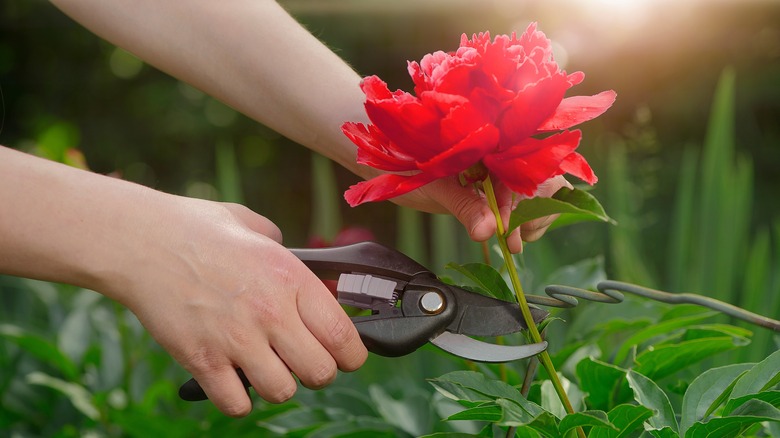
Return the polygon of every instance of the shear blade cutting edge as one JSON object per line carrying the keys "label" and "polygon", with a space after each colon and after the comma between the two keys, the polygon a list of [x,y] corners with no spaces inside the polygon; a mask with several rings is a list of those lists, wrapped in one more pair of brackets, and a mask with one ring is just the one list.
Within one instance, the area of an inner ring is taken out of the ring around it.
{"label": "shear blade cutting edge", "polygon": [[438,336],[430,340],[431,343],[448,352],[466,359],[482,362],[507,362],[522,359],[536,355],[547,349],[547,341],[539,343],[517,346],[498,345],[479,341],[464,335],[450,333],[445,331]]}

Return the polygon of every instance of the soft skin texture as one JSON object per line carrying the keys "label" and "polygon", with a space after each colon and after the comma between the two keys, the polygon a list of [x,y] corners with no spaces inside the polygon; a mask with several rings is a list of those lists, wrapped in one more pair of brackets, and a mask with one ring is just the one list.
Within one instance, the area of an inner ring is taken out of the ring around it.
{"label": "soft skin texture", "polygon": [[[152,65],[202,90],[287,137],[330,158],[365,179],[377,176],[382,172],[356,163],[356,146],[345,137],[340,128],[345,121],[369,123],[363,107],[365,97],[360,88],[361,77],[335,54],[301,26],[276,2],[268,0],[234,0],[230,2],[157,0],[54,0],[55,5],[96,34],[133,53]],[[401,205],[432,213],[451,213],[462,223],[472,239],[483,242],[495,234],[495,220],[483,197],[464,187],[453,176],[393,201]],[[521,231],[531,236],[544,229],[537,220],[518,229],[508,239],[511,249],[518,251],[522,248]],[[504,195],[498,202],[507,206],[513,197]],[[561,178],[551,182],[561,187],[567,183]]]}
{"label": "soft skin texture", "polygon": [[242,368],[261,397],[274,403],[288,400],[297,389],[291,371],[309,388],[320,388],[334,380],[337,368],[351,372],[363,363],[367,354],[352,323],[320,280],[281,244],[281,232],[272,222],[242,206],[168,195],[128,182],[79,170],[0,147],[0,176],[14,184],[0,184],[0,201],[14,213],[0,216],[0,272],[44,280],[65,282],[98,291],[130,308],[160,344],[197,379],[216,406],[229,416],[245,416],[252,405],[234,369]]}
{"label": "soft skin texture", "polygon": [[[291,371],[308,387],[319,388],[331,382],[338,370],[356,370],[368,355],[352,324],[323,284],[281,244],[281,231],[268,220],[244,207],[174,196],[120,180],[70,168],[0,146],[0,206],[15,213],[0,215],[0,273],[73,284],[95,290],[129,307],[161,345],[199,381],[213,403],[227,415],[240,416],[248,414],[252,405],[233,368],[242,367],[259,395],[272,402],[282,402],[292,396],[296,387]],[[380,173],[356,162],[356,148],[339,130],[345,120],[366,122],[359,75],[294,21],[277,3],[266,0],[235,0],[231,2],[160,0],[55,0],[55,6],[97,34],[168,73],[195,86],[296,141],[331,158],[366,179]],[[452,178],[437,181],[398,199],[399,203],[430,212],[455,214],[475,241],[489,239],[497,225],[484,199]],[[530,238],[546,228],[541,220],[524,229]],[[518,231],[509,240],[515,251],[522,247]],[[511,194],[506,190],[501,197],[505,209],[510,208]]]}

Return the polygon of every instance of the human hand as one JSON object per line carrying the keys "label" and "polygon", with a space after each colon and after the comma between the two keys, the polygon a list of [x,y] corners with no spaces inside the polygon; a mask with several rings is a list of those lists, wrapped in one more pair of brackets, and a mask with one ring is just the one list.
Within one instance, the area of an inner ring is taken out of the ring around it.
{"label": "human hand", "polygon": [[[440,179],[426,185],[415,191],[393,200],[399,204],[432,213],[451,213],[464,225],[471,239],[479,242],[487,240],[495,234],[497,225],[495,218],[487,203],[483,194],[477,192],[473,187],[460,185],[456,177]],[[522,241],[530,242],[539,239],[559,215],[552,215],[524,223],[507,236],[507,241],[510,251],[516,253],[522,251]],[[515,194],[500,182],[495,188],[501,216],[506,228],[511,213],[518,201],[526,197]],[[572,188],[571,184],[562,176],[557,176],[546,181],[539,186],[536,196],[549,197],[562,187]]]}
{"label": "human hand", "polygon": [[305,265],[281,245],[281,232],[272,222],[242,206],[171,196],[166,203],[157,206],[155,223],[143,229],[143,236],[125,239],[128,249],[121,279],[110,285],[111,295],[130,308],[159,343],[197,380],[213,403],[225,414],[238,417],[250,413],[251,402],[235,370],[241,368],[258,394],[267,401],[279,403],[288,400],[296,392],[295,374],[304,386],[314,389],[324,387],[335,378],[337,368],[346,371],[355,370],[366,360],[367,352],[350,320],[324,285]]}

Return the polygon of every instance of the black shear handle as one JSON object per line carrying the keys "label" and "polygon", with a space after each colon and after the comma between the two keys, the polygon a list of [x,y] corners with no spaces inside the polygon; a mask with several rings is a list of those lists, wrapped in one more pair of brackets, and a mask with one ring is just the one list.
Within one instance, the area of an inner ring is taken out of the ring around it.
{"label": "black shear handle", "polygon": [[322,278],[337,279],[340,273],[360,273],[383,276],[399,280],[406,281],[419,274],[433,275],[429,270],[404,254],[398,251],[375,242],[368,241],[340,247],[292,249],[290,251],[306,264],[308,268]]}
{"label": "black shear handle", "polygon": [[[203,389],[197,381],[193,378],[191,378],[180,387],[178,393],[180,398],[185,401],[200,401],[208,399],[208,397]],[[251,385],[244,373],[241,369],[235,369],[242,383],[247,390],[248,395],[248,389]]]}
{"label": "black shear handle", "polygon": [[[392,357],[404,356],[414,351],[429,342],[432,333],[441,333],[450,321],[446,318],[424,317],[403,317],[378,319],[371,316],[353,318],[353,322],[366,348],[370,351],[381,356]],[[179,388],[179,397],[186,401],[199,401],[208,399],[200,384],[193,377]],[[252,386],[241,369],[236,369],[238,374],[246,389]]]}

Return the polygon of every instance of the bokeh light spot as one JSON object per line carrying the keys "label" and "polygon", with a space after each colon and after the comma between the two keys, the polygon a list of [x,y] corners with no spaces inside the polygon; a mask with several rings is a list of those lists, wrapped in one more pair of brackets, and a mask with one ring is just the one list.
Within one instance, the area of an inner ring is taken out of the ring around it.
{"label": "bokeh light spot", "polygon": [[124,79],[131,79],[138,75],[142,69],[144,63],[134,55],[120,48],[115,48],[112,52],[109,58],[109,67],[113,74],[118,77]]}

